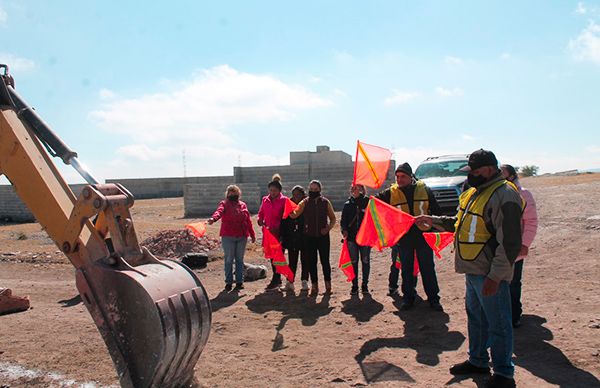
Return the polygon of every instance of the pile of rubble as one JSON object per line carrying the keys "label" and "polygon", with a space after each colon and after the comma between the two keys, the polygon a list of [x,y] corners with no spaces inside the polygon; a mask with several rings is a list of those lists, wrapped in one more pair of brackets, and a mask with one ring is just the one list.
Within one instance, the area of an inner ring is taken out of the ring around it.
{"label": "pile of rubble", "polygon": [[144,240],[141,244],[147,248],[150,252],[159,257],[172,258],[180,258],[189,253],[203,253],[205,254],[220,247],[220,241],[207,236],[197,237],[188,229],[180,230],[164,230]]}

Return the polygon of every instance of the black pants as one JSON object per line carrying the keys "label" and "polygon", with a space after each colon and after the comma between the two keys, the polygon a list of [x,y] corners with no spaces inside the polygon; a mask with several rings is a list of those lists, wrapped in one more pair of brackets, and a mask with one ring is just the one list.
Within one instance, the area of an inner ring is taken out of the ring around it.
{"label": "black pants", "polygon": [[309,281],[310,267],[310,261],[308,260],[308,256],[305,249],[288,249],[288,257],[290,269],[291,269],[295,276],[297,268],[298,262],[300,256],[301,268],[301,280]]}
{"label": "black pants", "polygon": [[520,260],[515,262],[514,267],[514,273],[513,278],[510,284],[511,305],[512,309],[512,319],[513,325],[521,319],[522,311],[521,296],[522,280],[522,276],[523,266],[524,260]]}
{"label": "black pants", "polygon": [[[399,256],[399,245],[397,244],[392,247],[391,254],[391,261],[390,272],[388,280],[388,288],[391,290],[397,290],[399,281],[400,271],[396,266],[396,261]],[[416,293],[416,287],[418,283],[418,277],[415,275],[414,280],[415,295]]]}
{"label": "black pants", "polygon": [[[273,260],[271,260],[271,263],[273,275],[272,277],[271,284],[281,284],[281,274],[280,274],[276,272],[276,266],[273,264]],[[285,251],[284,249],[284,253],[285,255]]]}
{"label": "black pants", "polygon": [[317,264],[317,257],[320,259],[325,282],[331,281],[330,250],[330,237],[328,233],[327,235],[317,237],[305,236],[306,252],[310,266],[309,269],[312,283],[318,283]]}
{"label": "black pants", "polygon": [[426,244],[415,244],[415,246],[405,247],[400,247],[400,256],[402,268],[401,270],[402,280],[402,289],[403,297],[406,301],[410,302],[414,301],[416,295],[415,290],[414,261],[416,252],[416,258],[417,258],[425,292],[430,303],[439,301],[439,289],[435,269],[433,253],[432,249]]}

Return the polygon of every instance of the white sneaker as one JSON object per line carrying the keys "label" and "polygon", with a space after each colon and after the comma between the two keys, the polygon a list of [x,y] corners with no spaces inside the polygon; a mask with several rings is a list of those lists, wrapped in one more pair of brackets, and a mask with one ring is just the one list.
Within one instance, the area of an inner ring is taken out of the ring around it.
{"label": "white sneaker", "polygon": [[302,291],[308,291],[309,289],[308,281],[306,280],[302,280]]}
{"label": "white sneaker", "polygon": [[294,291],[294,283],[290,282],[286,280],[286,285],[285,287],[287,291]]}

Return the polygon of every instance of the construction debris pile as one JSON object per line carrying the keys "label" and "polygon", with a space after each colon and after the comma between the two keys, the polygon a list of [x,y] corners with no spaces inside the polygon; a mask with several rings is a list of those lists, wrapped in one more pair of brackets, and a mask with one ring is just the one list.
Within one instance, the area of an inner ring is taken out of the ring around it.
{"label": "construction debris pile", "polygon": [[141,245],[146,247],[149,251],[157,256],[167,258],[180,258],[189,253],[202,253],[206,254],[210,251],[220,248],[220,241],[216,239],[207,236],[197,237],[188,229],[180,230],[164,230],[144,240]]}

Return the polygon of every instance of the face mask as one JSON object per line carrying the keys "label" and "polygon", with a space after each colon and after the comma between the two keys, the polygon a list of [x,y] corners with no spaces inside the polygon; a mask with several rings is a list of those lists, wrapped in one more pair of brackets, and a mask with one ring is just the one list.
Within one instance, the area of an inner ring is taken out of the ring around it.
{"label": "face mask", "polygon": [[468,174],[467,181],[470,186],[476,188],[487,182],[487,178],[481,175],[477,176],[471,175],[473,174]]}
{"label": "face mask", "polygon": [[231,201],[238,201],[239,197],[239,195],[229,195],[228,197],[227,195],[227,199]]}
{"label": "face mask", "polygon": [[320,191],[309,191],[309,197],[312,199],[318,198],[320,195]]}

